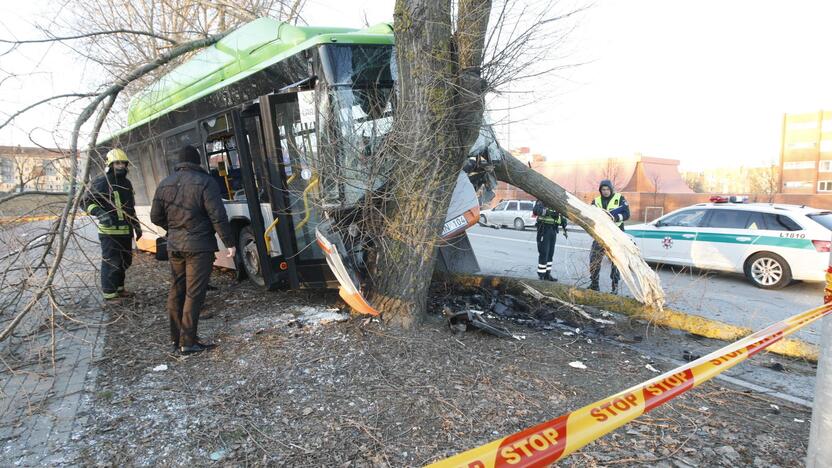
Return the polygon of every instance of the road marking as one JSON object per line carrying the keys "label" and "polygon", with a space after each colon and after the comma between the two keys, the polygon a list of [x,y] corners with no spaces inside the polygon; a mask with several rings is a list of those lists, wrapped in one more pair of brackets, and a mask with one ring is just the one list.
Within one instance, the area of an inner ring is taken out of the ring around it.
{"label": "road marking", "polygon": [[[503,237],[480,234],[468,233],[469,236],[483,237],[488,238],[506,240],[517,242],[532,244],[536,245],[536,242],[516,239],[509,238]],[[589,251],[589,248],[585,248],[569,246],[565,246],[556,244],[556,248],[560,248],[572,250]]]}

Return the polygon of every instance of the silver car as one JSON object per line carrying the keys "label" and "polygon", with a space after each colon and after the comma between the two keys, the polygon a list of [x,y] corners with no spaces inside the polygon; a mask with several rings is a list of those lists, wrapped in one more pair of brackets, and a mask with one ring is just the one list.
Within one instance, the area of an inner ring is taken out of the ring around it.
{"label": "silver car", "polygon": [[480,211],[480,223],[484,225],[493,225],[499,227],[506,226],[510,226],[517,230],[523,230],[527,227],[533,227],[536,221],[532,211],[534,205],[534,201],[522,200],[504,200],[492,209]]}

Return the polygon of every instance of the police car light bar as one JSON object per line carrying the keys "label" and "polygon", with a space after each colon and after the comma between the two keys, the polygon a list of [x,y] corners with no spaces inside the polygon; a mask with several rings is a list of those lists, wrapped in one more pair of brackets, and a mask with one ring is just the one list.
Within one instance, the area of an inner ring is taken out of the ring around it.
{"label": "police car light bar", "polygon": [[728,197],[715,195],[710,197],[709,201],[713,203],[746,203],[749,197],[745,196],[732,196]]}

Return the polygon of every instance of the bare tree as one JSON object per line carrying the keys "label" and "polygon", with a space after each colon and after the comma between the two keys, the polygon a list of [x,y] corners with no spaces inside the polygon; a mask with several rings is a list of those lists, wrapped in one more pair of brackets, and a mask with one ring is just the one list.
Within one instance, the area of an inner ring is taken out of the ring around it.
{"label": "bare tree", "polygon": [[749,171],[749,185],[750,193],[756,195],[761,195],[769,203],[773,202],[774,197],[780,190],[779,184],[780,176],[780,168],[776,165],[768,165],[770,166],[759,168],[754,168]]}
{"label": "bare tree", "polygon": [[701,172],[683,172],[683,178],[685,182],[688,186],[692,190],[697,193],[704,193],[704,174]]}
{"label": "bare tree", "polygon": [[[428,287],[433,272],[436,248],[455,181],[483,124],[483,96],[505,80],[536,76],[557,68],[545,60],[548,48],[534,46],[547,37],[545,27],[565,18],[544,7],[526,23],[509,20],[510,0],[494,6],[490,0],[433,1],[423,0],[398,0],[395,9],[395,31],[399,73],[394,131],[366,175],[371,180],[374,172],[389,168],[389,182],[368,198],[361,214],[355,217],[363,237],[371,238],[374,245],[372,302],[383,311],[388,322],[407,326],[414,323],[425,309]],[[92,152],[101,127],[121,93],[147,76],[220,39],[223,34],[205,35],[188,42],[161,39],[168,31],[159,27],[146,34],[113,32],[162,40],[164,46],[158,55],[123,73],[97,91],[79,96],[89,96],[73,127],[68,155],[70,162],[69,200],[53,228],[40,244],[44,252],[33,269],[42,276],[24,305],[0,334],[0,340],[8,337],[23,317],[49,295],[70,240],[83,186],[89,178],[90,164],[79,173],[79,142],[82,126],[95,116],[86,147]],[[555,184],[508,155],[493,169],[500,179],[521,188],[557,208],[601,241],[621,270],[624,279],[638,297],[651,304],[661,306],[662,296],[657,280],[641,269],[643,263],[629,240],[609,220],[601,210],[588,207]],[[490,29],[491,18],[497,18]]]}
{"label": "bare tree", "polygon": [[606,179],[611,181],[614,187],[619,187],[618,182],[620,169],[617,163],[615,158],[607,158],[603,167],[602,172],[602,178]]}

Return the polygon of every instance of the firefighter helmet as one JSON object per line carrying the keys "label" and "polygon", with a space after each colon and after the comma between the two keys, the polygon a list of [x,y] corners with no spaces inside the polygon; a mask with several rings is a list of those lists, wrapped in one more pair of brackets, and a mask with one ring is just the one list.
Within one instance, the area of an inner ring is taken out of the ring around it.
{"label": "firefighter helmet", "polygon": [[106,165],[109,166],[115,162],[124,162],[129,164],[129,160],[125,151],[119,148],[114,148],[109,151],[106,155]]}

